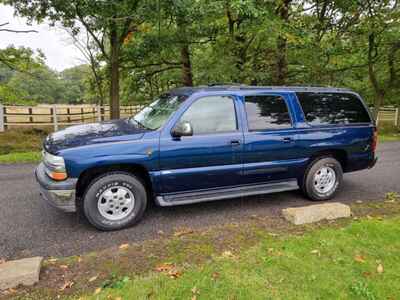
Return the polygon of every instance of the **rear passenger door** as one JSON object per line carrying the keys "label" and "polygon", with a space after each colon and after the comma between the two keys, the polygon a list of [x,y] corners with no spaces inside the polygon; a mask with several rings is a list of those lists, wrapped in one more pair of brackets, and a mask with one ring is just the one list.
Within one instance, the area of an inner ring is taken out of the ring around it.
{"label": "rear passenger door", "polygon": [[246,184],[264,183],[296,177],[295,170],[300,162],[296,153],[296,132],[294,128],[288,100],[284,95],[274,94],[251,95],[244,96],[244,100],[247,122],[247,129],[244,134],[244,149],[243,160],[244,164],[243,183]]}

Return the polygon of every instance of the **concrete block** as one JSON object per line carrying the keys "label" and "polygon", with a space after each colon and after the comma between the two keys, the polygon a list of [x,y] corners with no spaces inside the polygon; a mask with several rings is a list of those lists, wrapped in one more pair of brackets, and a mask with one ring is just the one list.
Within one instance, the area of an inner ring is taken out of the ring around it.
{"label": "concrete block", "polygon": [[296,225],[317,222],[324,219],[331,220],[339,218],[351,217],[351,211],[349,206],[341,203],[323,203],[325,204],[320,204],[303,207],[287,208],[282,210],[282,213],[286,220]]}
{"label": "concrete block", "polygon": [[34,257],[32,258],[27,258],[18,260],[10,261],[0,264],[0,290],[6,290],[4,289],[14,288],[21,284],[22,285],[30,286],[38,282],[39,278],[40,271],[43,258],[41,257]]}

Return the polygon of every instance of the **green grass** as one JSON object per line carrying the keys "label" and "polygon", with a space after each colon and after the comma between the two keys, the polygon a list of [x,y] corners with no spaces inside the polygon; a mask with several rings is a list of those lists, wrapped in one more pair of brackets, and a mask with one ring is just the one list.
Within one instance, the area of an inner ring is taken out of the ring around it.
{"label": "green grass", "polygon": [[378,138],[379,140],[379,142],[385,142],[400,141],[400,133],[398,134],[394,133],[392,134],[379,134]]}
{"label": "green grass", "polygon": [[15,153],[30,152],[40,151],[42,147],[42,142],[49,132],[42,129],[38,129],[32,128],[30,129],[11,129],[4,132],[0,133],[0,155]]}
{"label": "green grass", "polygon": [[30,163],[39,162],[41,159],[41,152],[36,151],[38,152],[32,152],[12,153],[8,154],[0,155],[0,163],[6,164],[19,163]]}
{"label": "green grass", "polygon": [[49,132],[42,129],[38,129],[33,128],[29,129],[11,129],[4,132],[0,134],[0,163],[21,163],[36,162],[40,161],[41,157],[40,153],[42,146],[42,142],[46,136]]}
{"label": "green grass", "polygon": [[393,124],[389,124],[385,123],[382,122],[379,126],[378,131],[379,142],[385,142],[396,141],[400,141],[400,128],[396,128]]}
{"label": "green grass", "polygon": [[[82,299],[154,299],[192,299],[195,295],[197,299],[400,299],[400,260],[399,256],[400,242],[400,217],[390,219],[355,221],[343,228],[328,228],[316,230],[302,235],[286,235],[275,237],[265,234],[256,246],[242,252],[235,253],[235,249],[231,250],[233,255],[215,254],[207,263],[196,266],[188,265],[176,265],[176,269],[183,274],[174,280],[165,272],[153,272],[145,276],[124,276],[117,280],[103,284],[103,289],[95,295],[88,295]],[[383,267],[382,274],[376,269],[380,263]]]}

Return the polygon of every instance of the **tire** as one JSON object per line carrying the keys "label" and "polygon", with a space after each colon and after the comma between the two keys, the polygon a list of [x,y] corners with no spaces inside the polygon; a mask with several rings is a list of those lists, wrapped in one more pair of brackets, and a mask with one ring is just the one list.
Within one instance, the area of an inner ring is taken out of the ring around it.
{"label": "tire", "polygon": [[323,201],[332,199],[337,193],[340,189],[343,179],[343,172],[341,164],[334,158],[329,156],[324,156],[316,159],[309,165],[305,172],[304,177],[299,184],[303,192],[310,200],[315,201]]}
{"label": "tire", "polygon": [[90,223],[99,230],[109,231],[122,229],[133,225],[139,221],[142,217],[146,208],[147,202],[147,194],[144,185],[140,179],[129,173],[123,172],[112,172],[103,175],[94,179],[87,188],[83,198],[83,212]]}

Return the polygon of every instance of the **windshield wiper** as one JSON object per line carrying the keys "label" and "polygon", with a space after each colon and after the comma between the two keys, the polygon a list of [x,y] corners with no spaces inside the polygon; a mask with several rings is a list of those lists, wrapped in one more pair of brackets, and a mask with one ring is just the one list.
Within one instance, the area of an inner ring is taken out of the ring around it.
{"label": "windshield wiper", "polygon": [[142,128],[147,130],[151,130],[151,129],[147,127],[143,124],[137,120],[133,117],[130,118],[130,119],[136,122],[139,126],[139,127],[143,127]]}

